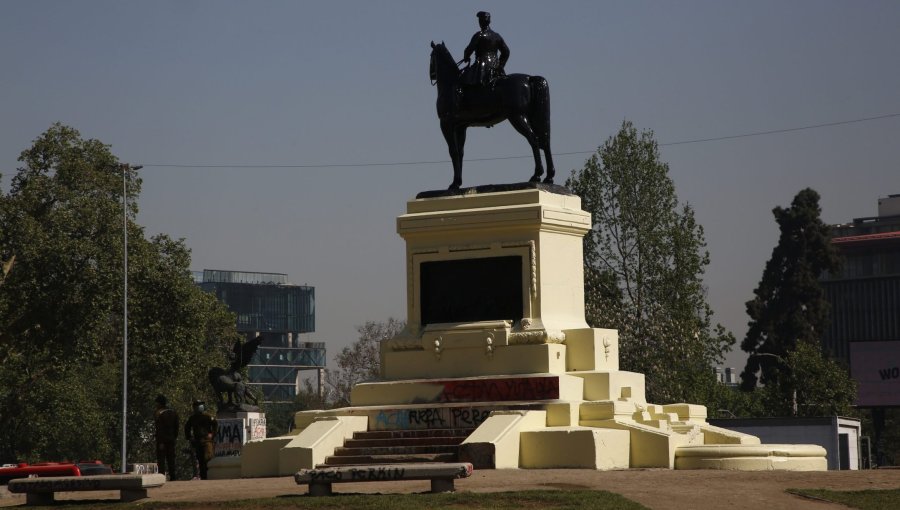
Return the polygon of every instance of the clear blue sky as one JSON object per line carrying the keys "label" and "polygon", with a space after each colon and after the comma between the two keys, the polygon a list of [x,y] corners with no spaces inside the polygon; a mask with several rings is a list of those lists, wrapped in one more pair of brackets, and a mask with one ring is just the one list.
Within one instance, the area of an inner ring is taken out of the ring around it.
{"label": "clear blue sky", "polygon": [[[434,110],[435,90],[428,81],[429,41],[445,41],[457,59],[477,26],[475,11],[487,10],[511,49],[508,71],[544,75],[550,82],[554,152],[593,151],[628,118],[640,129],[652,129],[662,144],[866,118],[900,113],[900,3],[888,1],[481,2],[83,1],[6,0],[0,5],[0,166],[5,191],[21,150],[56,120],[78,128],[84,136],[106,141],[123,161],[145,165],[139,220],[150,234],[161,232],[186,239],[193,252],[193,267],[289,273],[291,281],[317,287],[318,329],[310,340],[328,342],[331,356],[355,339],[355,324],[405,315],[403,241],[395,234],[395,218],[419,190],[445,188],[451,178],[450,163],[317,169],[170,168],[152,165],[295,165],[440,161],[448,159]],[[788,204],[795,193],[808,185],[821,193],[824,220],[836,223],[875,214],[877,197],[899,192],[900,116],[865,122],[762,136],[661,147],[680,199],[691,203],[705,230],[712,261],[705,279],[717,318],[741,339],[747,327],[743,303],[750,298],[778,236],[770,209]],[[463,185],[522,181],[530,174],[529,147],[508,124],[469,132],[467,158],[523,156],[519,159],[466,163]],[[589,155],[557,156],[560,182]]]}

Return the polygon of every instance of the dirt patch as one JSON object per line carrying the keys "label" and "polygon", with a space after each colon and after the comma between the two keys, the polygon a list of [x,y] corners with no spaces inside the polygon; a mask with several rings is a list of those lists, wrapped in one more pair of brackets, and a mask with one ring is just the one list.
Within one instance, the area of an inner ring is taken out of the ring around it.
{"label": "dirt patch", "polygon": [[[841,506],[798,497],[784,492],[788,488],[822,488],[839,490],[892,489],[900,488],[900,470],[837,471],[821,472],[779,472],[679,471],[658,469],[612,471],[566,470],[476,470],[470,478],[456,481],[457,490],[483,493],[522,490],[550,489],[554,490],[601,489],[620,494],[655,510],[711,508],[784,510],[805,509],[835,509]],[[203,481],[180,481],[167,483],[162,487],[148,491],[153,501],[179,501],[212,502],[240,499],[301,495],[307,492],[306,486],[297,486],[292,477]],[[429,481],[401,481],[334,484],[335,493],[422,493],[429,491]],[[83,500],[116,499],[119,494],[111,491],[107,493],[62,493],[57,495],[58,500],[79,499]],[[24,496],[0,497],[0,507],[24,504]]]}

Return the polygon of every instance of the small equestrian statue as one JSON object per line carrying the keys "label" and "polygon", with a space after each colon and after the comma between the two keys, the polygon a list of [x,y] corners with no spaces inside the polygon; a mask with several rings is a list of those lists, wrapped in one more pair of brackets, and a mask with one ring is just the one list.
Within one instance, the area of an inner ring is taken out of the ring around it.
{"label": "small equestrian statue", "polygon": [[[478,17],[481,30],[474,35],[465,50],[463,60],[456,62],[443,42],[439,44],[431,43],[430,78],[437,87],[437,111],[442,132],[447,143],[453,167],[454,177],[449,189],[458,189],[462,183],[462,162],[467,128],[471,126],[489,127],[508,119],[515,129],[526,138],[533,152],[535,168],[529,182],[540,182],[544,171],[539,151],[544,150],[547,171],[543,183],[552,184],[555,174],[550,147],[550,108],[548,83],[544,77],[521,74],[505,74],[504,67],[510,51],[500,35],[490,29],[490,13],[479,12]],[[460,70],[458,66],[464,62],[469,63],[474,52],[476,61]]]}
{"label": "small equestrian statue", "polygon": [[[217,367],[210,369],[208,373],[208,378],[214,389],[218,402],[217,406],[220,411],[230,410],[239,411],[258,411],[258,399],[251,390],[242,380],[240,372],[250,361],[262,341],[262,336],[258,336],[244,343],[239,339],[235,341],[232,351],[232,361],[227,370]],[[223,394],[227,394],[227,403],[223,397]]]}

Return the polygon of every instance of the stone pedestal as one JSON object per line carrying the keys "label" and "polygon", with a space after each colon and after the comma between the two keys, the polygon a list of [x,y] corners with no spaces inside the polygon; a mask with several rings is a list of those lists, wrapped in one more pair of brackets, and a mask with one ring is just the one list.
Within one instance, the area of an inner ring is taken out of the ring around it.
{"label": "stone pedestal", "polygon": [[[606,346],[604,353],[593,352],[595,330],[590,329],[584,320],[584,304],[582,238],[591,226],[591,216],[580,208],[580,198],[556,186],[552,192],[536,188],[496,193],[472,194],[411,200],[406,213],[397,219],[398,233],[406,240],[407,298],[408,327],[400,336],[382,344],[382,376],[388,380],[415,378],[550,373],[560,374],[573,370],[617,370],[616,333],[607,331],[601,344]],[[577,356],[568,359],[565,345],[571,337]]]}
{"label": "stone pedestal", "polygon": [[266,423],[265,414],[260,412],[219,412],[216,417],[218,428],[215,440],[215,457],[239,456],[244,444],[251,440],[264,439],[266,435]]}
{"label": "stone pedestal", "polygon": [[[453,455],[480,468],[560,468],[617,469],[626,468],[821,469],[825,462],[821,449],[797,448],[782,456],[788,461],[767,463],[756,460],[785,451],[780,445],[761,445],[756,437],[708,425],[705,407],[682,403],[657,406],[645,401],[645,375],[619,370],[617,330],[591,328],[585,323],[582,239],[591,227],[591,216],[581,209],[581,200],[560,187],[523,184],[484,194],[474,190],[452,195],[431,192],[407,203],[407,211],[397,219],[397,230],[406,242],[408,326],[397,337],[382,342],[381,361],[383,381],[357,385],[351,393],[351,408],[296,413],[293,438],[275,438],[249,445],[242,476],[274,476],[322,464],[394,458],[386,451],[413,457],[419,454],[403,448],[409,441],[428,446],[435,462]],[[446,451],[448,436],[460,440],[456,453]],[[380,446],[362,438],[377,436]]]}
{"label": "stone pedestal", "polygon": [[209,479],[225,479],[238,478],[242,476],[241,468],[242,464],[241,457],[245,444],[252,440],[264,440],[266,436],[266,421],[265,414],[260,412],[251,412],[238,411],[234,412],[218,412],[216,418],[218,425],[218,429],[215,443],[214,458],[209,461],[207,475]]}

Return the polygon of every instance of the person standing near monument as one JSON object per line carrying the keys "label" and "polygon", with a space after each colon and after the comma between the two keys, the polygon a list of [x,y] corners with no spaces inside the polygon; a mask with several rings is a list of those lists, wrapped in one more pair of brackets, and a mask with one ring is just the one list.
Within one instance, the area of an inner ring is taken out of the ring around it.
{"label": "person standing near monument", "polygon": [[156,406],[154,416],[156,451],[159,472],[167,476],[168,480],[172,481],[176,480],[175,447],[179,429],[179,420],[176,412],[168,407],[166,397],[160,394],[155,398]]}
{"label": "person standing near monument", "polygon": [[488,85],[501,76],[505,75],[505,65],[510,55],[510,51],[502,37],[490,28],[491,16],[489,12],[481,11],[477,13],[479,25],[481,30],[473,35],[469,44],[465,49],[462,62],[470,63],[472,53],[475,53],[475,63],[464,69],[461,80],[464,85]]}
{"label": "person standing near monument", "polygon": [[215,417],[209,413],[205,411],[205,402],[196,399],[193,403],[193,413],[186,422],[184,429],[186,438],[190,443],[199,466],[200,479],[207,480],[207,464],[209,460],[213,458],[215,437],[218,427]]}

